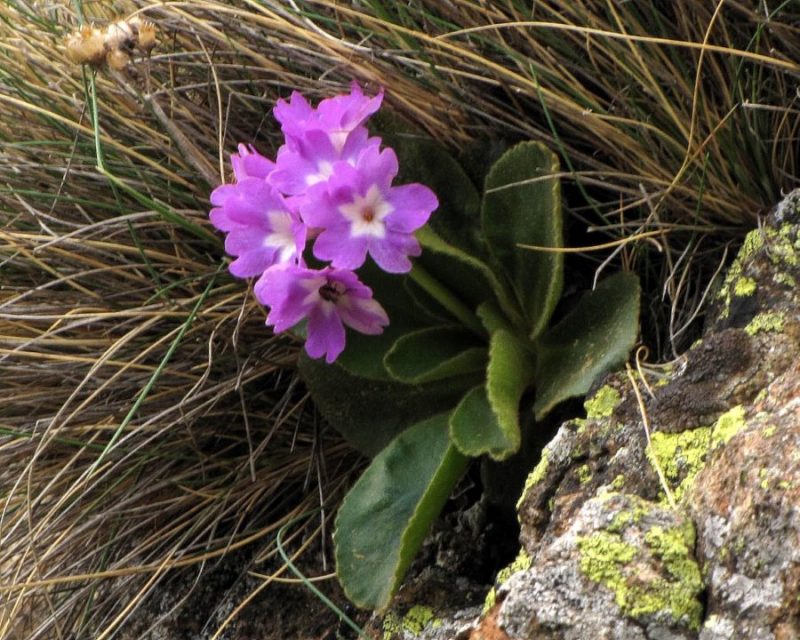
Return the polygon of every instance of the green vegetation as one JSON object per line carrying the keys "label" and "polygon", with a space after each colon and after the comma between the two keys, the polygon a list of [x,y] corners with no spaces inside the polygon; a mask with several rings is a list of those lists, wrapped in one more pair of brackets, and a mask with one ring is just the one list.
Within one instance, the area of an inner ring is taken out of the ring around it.
{"label": "green vegetation", "polygon": [[[387,105],[406,126],[427,133],[456,152],[479,140],[538,140],[559,153],[569,218],[568,246],[612,245],[567,255],[566,282],[582,285],[623,265],[639,274],[648,295],[644,339],[657,358],[670,358],[691,342],[708,300],[709,283],[750,229],[797,182],[798,116],[794,98],[800,55],[798,3],[609,2],[593,0],[482,3],[372,0],[366,3],[202,0],[186,3],[3,0],[0,4],[0,446],[3,456],[0,474],[0,637],[108,637],[128,624],[131,612],[146,610],[153,592],[176,574],[204,572],[220,557],[237,549],[274,568],[277,530],[300,515],[324,505],[324,516],[308,519],[286,543],[291,553],[326,550],[329,519],[351,481],[357,457],[337,436],[321,426],[295,373],[297,345],[266,333],[262,308],[220,268],[223,246],[206,221],[210,188],[228,178],[227,156],[243,141],[270,153],[279,139],[269,111],[276,98],[298,88],[313,99],[336,93],[352,79],[387,88]],[[159,41],[149,59],[136,59],[124,73],[78,67],[65,56],[64,39],[84,22],[105,23],[137,13],[155,23]],[[797,264],[797,240],[782,231],[756,230],[745,241],[755,251],[768,239],[775,264]],[[472,158],[476,175],[500,153],[490,158]],[[530,480],[545,476],[546,456]],[[757,330],[780,330],[774,319]]]}

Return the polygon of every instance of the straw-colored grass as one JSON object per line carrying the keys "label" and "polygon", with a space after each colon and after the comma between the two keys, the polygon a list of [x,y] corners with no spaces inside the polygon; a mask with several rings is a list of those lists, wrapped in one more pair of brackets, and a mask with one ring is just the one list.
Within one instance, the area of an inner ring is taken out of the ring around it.
{"label": "straw-colored grass", "polygon": [[[206,221],[209,190],[227,177],[227,156],[238,142],[252,142],[266,154],[279,143],[270,109],[276,98],[298,88],[314,99],[340,91],[354,77],[373,90],[386,86],[388,109],[457,152],[476,139],[541,139],[560,153],[568,204],[580,245],[627,238],[637,232],[660,231],[649,240],[594,254],[577,266],[591,271],[620,258],[640,272],[648,290],[651,345],[664,355],[681,348],[702,311],[709,285],[731,245],[796,181],[800,7],[795,3],[576,0],[363,2],[308,1],[86,2],[5,0],[0,6],[0,466],[0,638],[111,637],[165,576],[180,567],[199,566],[233,548],[252,548],[265,560],[275,555],[275,532],[291,519],[324,503],[329,516],[350,477],[355,457],[319,423],[292,368],[298,345],[270,336],[246,286],[221,269],[222,244]],[[156,23],[160,41],[149,60],[135,60],[130,73],[96,72],[69,64],[63,38],[84,21],[104,23],[137,13]]]}

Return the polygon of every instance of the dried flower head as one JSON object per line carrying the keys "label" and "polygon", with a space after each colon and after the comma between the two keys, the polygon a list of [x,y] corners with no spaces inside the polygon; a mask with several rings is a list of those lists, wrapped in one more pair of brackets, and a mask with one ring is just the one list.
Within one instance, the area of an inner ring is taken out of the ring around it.
{"label": "dried flower head", "polygon": [[135,16],[127,20],[116,21],[101,29],[94,26],[85,26],[69,35],[66,40],[66,54],[74,64],[90,64],[98,68],[105,63],[112,69],[119,71],[124,70],[130,63],[135,49],[137,49],[148,56],[157,43],[155,26],[150,22]]}
{"label": "dried flower head", "polygon": [[71,61],[76,64],[90,64],[94,66],[98,66],[104,63],[107,53],[105,43],[104,34],[101,30],[91,26],[85,26],[69,35],[66,40],[66,54]]}
{"label": "dried flower head", "polygon": [[129,20],[129,24],[137,34],[137,43],[138,48],[148,55],[157,44],[156,28],[152,22],[143,20],[137,16],[135,16]]}

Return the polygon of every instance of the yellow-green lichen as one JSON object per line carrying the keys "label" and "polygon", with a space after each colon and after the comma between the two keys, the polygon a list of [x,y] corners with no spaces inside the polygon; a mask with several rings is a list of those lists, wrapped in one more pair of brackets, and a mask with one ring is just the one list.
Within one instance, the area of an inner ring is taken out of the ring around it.
{"label": "yellow-green lichen", "polygon": [[578,480],[581,485],[585,485],[587,483],[591,480],[593,475],[590,467],[586,463],[577,469]]}
{"label": "yellow-green lichen", "polygon": [[760,485],[763,490],[769,490],[769,470],[766,468],[761,468],[758,475],[760,481]]}
{"label": "yellow-green lichen", "polygon": [[590,398],[584,402],[584,407],[587,413],[587,418],[596,419],[610,417],[621,399],[620,393],[611,386],[607,385],[601,388]]}
{"label": "yellow-green lichen", "polygon": [[527,478],[522,492],[516,506],[519,509],[528,491],[534,486],[543,480],[547,472],[549,464],[548,459],[548,452],[546,448],[542,450],[540,461],[539,461]]}
{"label": "yellow-green lichen", "polygon": [[796,279],[788,273],[782,272],[778,272],[773,276],[773,280],[776,284],[780,284],[788,287],[794,289],[797,285]]}
{"label": "yellow-green lichen", "polygon": [[793,287],[794,278],[780,269],[787,267],[796,268],[800,263],[800,248],[796,231],[792,225],[786,224],[777,230],[767,227],[750,232],[747,236],[722,285],[715,296],[723,301],[722,318],[728,317],[732,295],[743,296],[751,295],[755,292],[757,284],[753,279],[743,275],[743,267],[747,261],[759,251],[764,250],[772,263],[777,267],[778,275],[774,276],[775,281]]}
{"label": "yellow-green lichen", "polygon": [[792,225],[785,223],[779,230],[767,229],[767,235],[769,242],[769,252],[771,260],[775,264],[784,264],[791,267],[797,267],[800,263],[798,239]]}
{"label": "yellow-green lichen", "polygon": [[726,443],[745,426],[745,412],[743,406],[736,406],[721,415],[713,427],[701,427],[675,434],[656,432],[651,435],[651,440],[646,452],[651,464],[658,465],[669,483],[676,500],[680,501],[691,487],[695,478],[704,465],[710,450]]}
{"label": "yellow-green lichen", "polygon": [[655,556],[661,560],[665,569],[675,579],[667,582],[663,591],[659,588],[660,596],[664,597],[666,604],[662,609],[669,609],[676,619],[686,614],[690,628],[696,629],[700,627],[702,608],[697,596],[701,593],[703,585],[700,569],[690,552],[695,546],[696,536],[694,526],[689,520],[683,526],[666,529],[656,526],[652,527],[645,535],[645,541]]}
{"label": "yellow-green lichen", "polygon": [[675,434],[669,434],[661,432],[652,433],[650,444],[647,449],[647,455],[653,465],[657,465],[668,480],[676,500],[680,500],[691,487],[696,476],[703,467],[712,441],[712,429],[708,427],[701,427]]}
{"label": "yellow-green lichen", "polygon": [[771,424],[764,427],[762,431],[762,435],[766,438],[772,438],[775,434],[778,428],[774,425]]}
{"label": "yellow-green lichen", "polygon": [[738,258],[739,261],[743,261],[749,258],[764,246],[764,233],[759,229],[755,229],[747,234],[739,251]]}
{"label": "yellow-green lichen", "polygon": [[397,634],[402,631],[402,620],[393,612],[389,612],[384,618],[382,623],[383,635],[383,640],[393,640]]}
{"label": "yellow-green lichen", "polygon": [[745,411],[743,407],[739,405],[734,407],[720,416],[713,427],[711,442],[712,446],[716,446],[721,444],[725,444],[735,435],[745,427]]}
{"label": "yellow-green lichen", "polygon": [[739,277],[734,284],[734,295],[741,297],[745,297],[753,295],[756,291],[757,285],[754,279],[747,277]]}
{"label": "yellow-green lichen", "polygon": [[524,548],[522,548],[513,562],[506,567],[499,571],[496,580],[497,584],[502,584],[508,580],[513,574],[530,568],[532,562],[532,558],[527,553]]}
{"label": "yellow-green lichen", "polygon": [[441,626],[442,622],[435,618],[433,609],[427,606],[421,605],[415,605],[401,619],[396,613],[391,612],[383,619],[383,640],[392,640],[401,632],[406,631],[413,635],[418,635],[429,625],[434,628]]}
{"label": "yellow-green lichen", "polygon": [[610,486],[613,491],[619,491],[623,488],[625,481],[624,475],[618,474],[613,480]]}
{"label": "yellow-green lichen", "polygon": [[577,544],[580,555],[580,570],[589,579],[594,582],[602,583],[614,592],[619,606],[624,607],[627,603],[626,593],[627,587],[623,569],[636,555],[636,549],[631,545],[624,542],[620,535],[601,531],[590,536],[577,538]]}
{"label": "yellow-green lichen", "polygon": [[642,500],[638,500],[633,508],[620,510],[614,517],[610,523],[606,528],[607,531],[613,533],[620,533],[630,526],[638,523],[652,508],[650,504]]}
{"label": "yellow-green lichen", "polygon": [[[504,584],[515,573],[529,569],[532,563],[532,559],[527,553],[524,548],[521,548],[517,556],[513,562],[498,572],[495,582],[497,586]],[[496,588],[492,587],[487,594],[484,603],[482,614],[486,614],[496,603]]]}
{"label": "yellow-green lichen", "polygon": [[625,615],[635,618],[662,612],[668,614],[676,620],[685,619],[691,628],[699,629],[702,607],[697,597],[703,587],[699,569],[690,554],[693,529],[684,527],[666,530],[655,526],[645,536],[645,541],[652,552],[662,563],[670,578],[658,577],[649,579],[641,575],[636,569],[626,570],[637,555],[637,550],[631,545],[623,541],[620,535],[607,532],[600,532],[577,540],[581,571],[591,581],[603,584],[614,593],[615,601]]}
{"label": "yellow-green lichen", "polygon": [[755,316],[745,328],[745,331],[752,336],[764,332],[781,332],[784,330],[785,320],[784,314],[779,312],[764,312]]}

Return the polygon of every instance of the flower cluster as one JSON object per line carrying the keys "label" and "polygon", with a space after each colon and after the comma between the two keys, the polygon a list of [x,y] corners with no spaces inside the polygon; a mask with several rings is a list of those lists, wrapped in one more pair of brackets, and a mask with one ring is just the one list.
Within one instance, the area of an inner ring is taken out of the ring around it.
{"label": "flower cluster", "polygon": [[[266,321],[279,333],[307,319],[306,352],[316,358],[325,355],[327,363],[333,362],[345,347],[345,325],[364,334],[379,334],[389,322],[387,314],[354,272],[370,257],[380,268],[389,273],[406,273],[412,268],[409,258],[420,255],[420,246],[412,233],[424,224],[439,204],[433,192],[421,184],[392,186],[398,171],[398,158],[391,148],[381,149],[381,138],[371,137],[364,123],[381,105],[383,93],[368,98],[354,82],[349,93],[326,99],[314,108],[296,91],[288,101],[280,100],[273,111],[286,140],[272,161],[244,144],[231,156],[235,183],[221,185],[211,193],[211,223],[226,234],[225,249],[234,258],[228,269],[239,278],[259,277],[254,289],[258,301],[271,308]],[[329,265],[318,269],[308,267],[305,257],[309,244],[314,258]]]}

